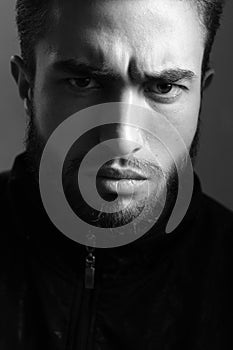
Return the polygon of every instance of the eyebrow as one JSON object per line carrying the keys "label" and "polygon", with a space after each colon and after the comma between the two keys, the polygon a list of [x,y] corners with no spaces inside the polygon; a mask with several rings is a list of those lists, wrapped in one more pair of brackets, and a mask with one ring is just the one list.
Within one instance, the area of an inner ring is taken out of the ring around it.
{"label": "eyebrow", "polygon": [[178,68],[174,68],[174,69],[163,70],[163,71],[155,73],[149,74],[145,74],[146,80],[150,80],[148,81],[155,80],[159,80],[169,82],[176,82],[182,80],[188,80],[190,81],[197,78],[197,76],[193,71],[189,70],[182,69]]}
{"label": "eyebrow", "polygon": [[94,65],[84,62],[78,62],[74,59],[67,59],[69,60],[58,61],[53,64],[53,69],[69,74],[77,75],[80,74],[88,74],[102,76],[119,76],[119,74],[114,73],[113,70],[104,63],[102,64],[98,64]]}
{"label": "eyebrow", "polygon": [[[53,64],[53,69],[69,74],[76,75],[82,74],[83,75],[87,75],[117,78],[120,77],[120,73],[116,72],[105,63],[93,65],[86,62],[79,62],[75,59],[64,60],[58,61]],[[188,80],[190,81],[197,78],[197,75],[193,71],[184,69],[176,68],[171,69],[167,69],[160,72],[146,73],[142,73],[137,71],[131,71],[131,75],[136,77],[140,76],[140,80],[144,80],[149,81],[159,80],[169,82],[176,82],[182,80]]]}

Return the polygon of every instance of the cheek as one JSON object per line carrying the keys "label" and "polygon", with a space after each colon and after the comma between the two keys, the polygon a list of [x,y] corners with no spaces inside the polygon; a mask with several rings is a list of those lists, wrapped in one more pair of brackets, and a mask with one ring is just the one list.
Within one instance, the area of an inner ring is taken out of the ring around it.
{"label": "cheek", "polygon": [[[173,104],[165,106],[161,106],[156,109],[155,114],[154,122],[149,125],[145,122],[145,128],[151,130],[152,134],[156,135],[160,138],[149,137],[147,144],[150,149],[150,151],[164,170],[169,170],[174,163],[174,160],[178,162],[182,160],[187,150],[189,150],[195,135],[197,129],[200,106],[200,98],[198,93],[194,96],[190,96],[186,103],[181,102],[181,103],[175,105]],[[166,135],[161,142],[160,131],[158,134],[158,123],[163,124],[162,131],[163,129]],[[153,157],[149,160],[153,161]]]}
{"label": "cheek", "polygon": [[43,139],[47,141],[50,136],[55,129],[66,119],[80,109],[85,108],[85,106],[74,106],[74,104],[64,101],[64,96],[60,96],[56,94],[56,92],[51,89],[43,89],[35,88],[34,99],[35,121],[38,131]]}
{"label": "cheek", "polygon": [[196,132],[200,110],[200,102],[201,102],[199,92],[194,96],[190,96],[188,102],[179,104],[173,109],[172,113],[167,113],[166,117],[171,122],[169,123],[173,124],[177,131],[180,135],[184,142],[188,150],[190,147]]}
{"label": "cheek", "polygon": [[65,120],[71,116],[79,111],[98,104],[106,102],[102,96],[94,96],[87,98],[80,98],[76,96],[72,96],[63,91],[55,86],[51,87],[47,85],[41,89],[39,85],[35,90],[34,95],[35,117],[36,125],[40,134],[46,142],[49,137],[56,128]]}
{"label": "cheek", "polygon": [[58,103],[55,103],[53,96],[53,92],[46,88],[43,88],[41,82],[37,80],[37,84],[35,84],[34,95],[34,102],[35,120],[35,124],[37,128],[38,132],[45,142],[46,142],[51,134],[60,123],[59,108]]}
{"label": "cheek", "polygon": [[191,145],[197,129],[198,122],[200,110],[200,98],[195,105],[191,105],[183,111],[183,117],[180,121],[178,118],[178,122],[177,129],[181,135],[185,143],[187,148],[189,149]]}

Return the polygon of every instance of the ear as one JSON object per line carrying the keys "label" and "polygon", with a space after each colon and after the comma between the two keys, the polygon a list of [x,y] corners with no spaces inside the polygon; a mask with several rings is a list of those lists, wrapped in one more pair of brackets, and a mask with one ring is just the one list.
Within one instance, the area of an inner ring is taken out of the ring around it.
{"label": "ear", "polygon": [[202,85],[202,91],[206,90],[210,85],[212,82],[213,78],[215,74],[214,68],[213,70],[212,68],[210,69],[211,68],[207,69],[205,73],[204,74]]}
{"label": "ear", "polygon": [[20,96],[23,101],[25,101],[25,99],[29,99],[30,94],[31,82],[31,76],[25,66],[23,59],[16,55],[11,57],[11,62],[10,60],[11,66],[11,73],[18,87],[19,93]]}

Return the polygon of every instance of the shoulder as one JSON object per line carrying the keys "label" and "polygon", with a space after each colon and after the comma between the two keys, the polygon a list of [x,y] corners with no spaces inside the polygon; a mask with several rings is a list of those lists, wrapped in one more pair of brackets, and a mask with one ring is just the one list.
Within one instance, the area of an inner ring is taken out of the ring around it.
{"label": "shoulder", "polygon": [[201,213],[199,235],[203,256],[207,257],[208,256],[210,260],[211,271],[215,271],[215,277],[228,276],[227,278],[233,282],[232,272],[233,262],[232,256],[233,246],[233,212],[212,198],[204,194],[203,195]]}
{"label": "shoulder", "polygon": [[7,206],[7,190],[8,184],[10,177],[10,171],[6,171],[1,173],[0,174],[0,216],[3,216],[3,212],[4,213]]}
{"label": "shoulder", "polygon": [[[11,178],[11,171],[7,171],[0,173],[0,289],[8,291],[14,285],[14,293],[19,285],[19,278],[21,278],[21,268],[23,261],[24,244],[19,235],[19,229],[16,222],[13,212],[11,202],[9,198],[9,190]],[[3,293],[2,295],[3,304],[8,298],[7,291],[4,295]]]}
{"label": "shoulder", "polygon": [[7,194],[8,183],[10,178],[10,171],[6,171],[1,173],[0,174],[0,217],[3,217],[4,214],[7,209],[8,205]]}
{"label": "shoulder", "polygon": [[205,217],[205,219],[208,223],[211,228],[217,231],[233,233],[233,212],[217,201],[209,196],[205,194],[203,194],[202,203],[203,209],[202,207]]}
{"label": "shoulder", "polygon": [[10,177],[10,171],[7,171],[0,173],[0,248],[1,250],[12,236],[12,226],[14,222],[14,219],[12,215],[12,212],[8,194],[9,183]]}
{"label": "shoulder", "polygon": [[0,192],[4,191],[4,190],[6,187],[9,180],[10,175],[10,171],[5,171],[1,173],[0,174]]}

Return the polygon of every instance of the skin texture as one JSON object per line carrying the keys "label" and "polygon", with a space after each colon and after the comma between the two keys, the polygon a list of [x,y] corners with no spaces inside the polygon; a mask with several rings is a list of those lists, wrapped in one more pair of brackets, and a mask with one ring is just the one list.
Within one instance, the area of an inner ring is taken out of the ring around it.
{"label": "skin texture", "polygon": [[[59,124],[71,115],[85,108],[99,104],[113,102],[123,102],[142,106],[163,117],[176,128],[182,137],[189,150],[197,130],[203,86],[201,72],[204,49],[204,34],[196,10],[187,1],[161,0],[144,0],[80,1],[68,0],[62,6],[56,5],[54,29],[48,36],[40,41],[35,49],[36,65],[36,73],[33,86],[31,84],[32,78],[19,57],[12,59],[12,73],[19,87],[20,96],[25,101],[25,109],[31,121],[31,127],[29,131],[28,146],[29,152],[32,156],[37,174],[40,156],[46,141]],[[129,221],[136,217],[143,207],[147,207],[147,214],[154,215],[157,207],[164,195],[164,190],[167,184],[171,205],[172,199],[172,184],[175,180],[174,163],[162,145],[142,131],[123,124],[129,122],[129,115],[125,108],[119,109],[119,119],[117,124],[100,127],[73,147],[68,157],[68,161],[79,159],[96,144],[112,138],[118,138],[117,148],[113,151],[118,155],[129,154],[133,155],[131,163],[125,163],[121,158],[113,160],[111,165],[119,168],[126,167],[142,169],[150,176],[149,185],[149,196],[144,186],[136,191],[130,208],[126,211],[114,216],[102,214],[99,224],[104,226],[106,222],[110,225],[116,226]],[[76,211],[81,205],[79,194],[74,193],[75,165],[63,181],[71,204]],[[72,63],[98,66],[104,74],[96,76],[79,68],[77,72],[63,71],[58,62],[72,60]],[[169,85],[169,81],[161,80],[161,74],[172,70],[186,72],[186,76]],[[131,143],[125,142],[123,138],[146,144],[151,151],[151,154],[143,148],[136,149]],[[145,117],[144,126],[152,131],[156,130],[156,123],[150,122]],[[87,221],[88,215],[97,216],[87,208],[82,213]],[[203,80],[204,84],[212,74],[209,70]],[[119,200],[124,202],[127,196],[123,192]],[[183,154],[179,154],[176,161],[181,162]],[[156,155],[159,166],[151,155]],[[152,79],[146,78],[157,75]]]}

